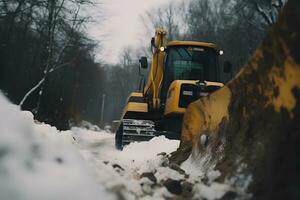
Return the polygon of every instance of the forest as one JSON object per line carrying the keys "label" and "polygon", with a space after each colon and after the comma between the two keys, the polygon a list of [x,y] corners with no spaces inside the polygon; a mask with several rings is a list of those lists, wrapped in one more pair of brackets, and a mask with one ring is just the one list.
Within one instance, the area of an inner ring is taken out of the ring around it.
{"label": "forest", "polygon": [[[237,73],[260,44],[269,28],[276,21],[278,13],[282,8],[285,2],[284,0],[220,0],[216,1],[206,0],[172,1],[162,7],[153,7],[140,16],[140,20],[143,27],[142,36],[147,43],[143,43],[138,47],[130,46],[123,48],[117,64],[108,64],[96,58],[102,42],[93,40],[87,34],[86,27],[94,18],[81,11],[96,6],[102,6],[98,1],[88,0],[0,0],[0,90],[14,103],[20,106],[22,110],[28,110],[32,112],[36,120],[55,126],[61,130],[66,130],[72,125],[77,124],[83,121],[88,121],[101,126],[119,119],[128,94],[132,91],[139,89],[139,83],[141,76],[139,72],[139,58],[146,55],[150,61],[150,41],[156,27],[165,27],[168,33],[168,40],[196,40],[216,43],[225,53],[221,62],[228,60],[232,63],[233,71],[231,75],[222,74],[222,79],[225,84],[233,75]],[[102,104],[104,105],[104,116],[101,120]],[[147,71],[141,71],[145,77]]]}

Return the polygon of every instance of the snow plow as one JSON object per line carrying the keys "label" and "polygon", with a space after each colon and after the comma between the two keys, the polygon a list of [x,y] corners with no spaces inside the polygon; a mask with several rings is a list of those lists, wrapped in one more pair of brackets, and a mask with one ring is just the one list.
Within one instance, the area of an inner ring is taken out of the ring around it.
{"label": "snow plow", "polygon": [[[195,41],[167,41],[166,36],[166,31],[161,28],[157,28],[154,36],[151,41],[152,55],[152,60],[146,83],[139,92],[134,92],[128,97],[115,137],[115,144],[117,149],[121,149],[126,145],[132,142],[145,141],[149,140],[153,137],[163,135],[170,139],[175,139],[179,140],[181,136],[182,123],[183,117],[189,104],[199,99],[208,95],[224,86],[220,79],[220,71],[219,58],[224,52],[219,50],[215,44]],[[140,68],[147,69],[148,65],[147,58],[143,56],[140,60]],[[231,68],[229,61],[224,67],[224,72],[230,72]]]}

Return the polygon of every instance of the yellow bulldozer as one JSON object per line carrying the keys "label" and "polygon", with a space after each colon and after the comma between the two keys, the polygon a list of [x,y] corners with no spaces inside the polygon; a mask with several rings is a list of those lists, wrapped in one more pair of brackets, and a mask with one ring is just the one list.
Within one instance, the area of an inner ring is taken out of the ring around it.
{"label": "yellow bulldozer", "polygon": [[[215,44],[195,41],[167,41],[166,36],[166,32],[162,27],[155,30],[155,37],[151,39],[152,55],[152,60],[146,83],[141,91],[131,93],[128,99],[115,135],[115,144],[117,149],[121,149],[126,145],[132,142],[145,141],[149,140],[153,137],[163,135],[170,139],[180,139],[181,135],[182,121],[188,105],[202,97],[207,96],[225,85],[220,81],[221,68],[219,64],[219,58],[224,52],[219,50]],[[147,58],[143,56],[140,60],[140,67],[146,69],[148,66]],[[224,72],[231,72],[231,65],[229,62],[225,62],[224,67]]]}

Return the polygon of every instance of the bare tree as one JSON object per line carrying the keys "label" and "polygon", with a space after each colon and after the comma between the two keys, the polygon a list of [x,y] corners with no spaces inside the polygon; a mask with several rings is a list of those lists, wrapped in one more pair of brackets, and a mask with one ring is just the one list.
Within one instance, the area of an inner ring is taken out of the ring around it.
{"label": "bare tree", "polygon": [[152,10],[147,11],[145,15],[141,16],[141,20],[144,26],[146,31],[145,35],[149,38],[153,36],[153,32],[154,32],[156,28],[161,27],[165,28],[167,30],[168,34],[168,36],[167,34],[169,40],[179,39],[182,37],[182,33],[183,33],[180,28],[183,24],[183,16],[181,11],[181,7],[177,6],[180,5],[171,1],[170,3],[163,7],[156,8],[150,9]]}
{"label": "bare tree", "polygon": [[97,105],[98,94],[104,90],[102,84],[105,78],[99,64],[94,59],[94,52],[96,43],[88,38],[85,33],[85,23],[91,19],[83,15],[82,8],[94,5],[88,0],[0,0],[0,88],[8,97],[12,102],[17,103],[24,109],[33,111],[37,120],[43,121],[61,128],[66,128],[68,124],[68,119],[81,119],[93,116],[92,120],[97,119],[98,115],[93,106]]}
{"label": "bare tree", "polygon": [[[70,43],[72,39],[73,33],[88,19],[84,17],[79,17],[80,7],[85,4],[91,4],[91,2],[87,0],[76,1],[66,0],[59,0],[61,1],[53,0],[44,0],[43,4],[46,15],[45,16],[45,21],[43,29],[46,30],[44,35],[44,48],[42,60],[43,75],[41,80],[32,88],[26,93],[22,99],[19,104],[22,107],[27,98],[39,88],[39,97],[37,102],[37,106],[35,110],[35,114],[38,114],[41,102],[45,87],[45,83],[49,75],[53,72],[63,67],[70,65],[75,58],[74,58],[64,63],[60,63],[61,57],[66,49],[66,48],[70,47]],[[69,30],[70,33],[68,39],[60,45],[58,53],[54,52],[57,41],[59,37],[56,36],[60,35],[57,32],[60,25],[64,27],[70,27]],[[67,23],[64,18],[68,17],[66,13],[70,13],[73,15]],[[71,5],[69,4],[73,4],[74,9],[70,11],[70,9],[66,7]],[[70,25],[67,24],[70,23]]]}

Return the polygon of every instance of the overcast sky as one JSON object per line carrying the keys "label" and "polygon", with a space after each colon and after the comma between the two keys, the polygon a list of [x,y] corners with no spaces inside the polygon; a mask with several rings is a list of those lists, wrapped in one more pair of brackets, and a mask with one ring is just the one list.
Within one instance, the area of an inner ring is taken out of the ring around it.
{"label": "overcast sky", "polygon": [[[172,0],[98,0],[99,4],[101,2],[99,8],[88,12],[93,15],[95,22],[88,26],[88,32],[92,38],[98,40],[102,40],[102,51],[101,56],[104,62],[111,63],[115,63],[118,61],[118,57],[122,48],[129,45],[133,45],[134,46],[139,45],[140,39],[137,39],[143,27],[140,20],[140,16],[148,9],[152,7],[158,7],[171,1]],[[100,16],[102,15],[106,18],[103,23],[103,17]]]}

